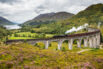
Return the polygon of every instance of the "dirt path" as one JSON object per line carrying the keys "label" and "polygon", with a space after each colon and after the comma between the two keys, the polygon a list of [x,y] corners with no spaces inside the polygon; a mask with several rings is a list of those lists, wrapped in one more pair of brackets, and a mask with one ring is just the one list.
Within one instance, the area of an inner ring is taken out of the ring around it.
{"label": "dirt path", "polygon": [[82,50],[77,52],[78,53],[80,53],[91,50],[92,49],[86,49]]}

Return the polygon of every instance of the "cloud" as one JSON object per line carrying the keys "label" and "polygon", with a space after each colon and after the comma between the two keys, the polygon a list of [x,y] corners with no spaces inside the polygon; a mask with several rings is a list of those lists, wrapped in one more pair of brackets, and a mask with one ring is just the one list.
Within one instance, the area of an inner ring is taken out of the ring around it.
{"label": "cloud", "polygon": [[103,3],[103,0],[0,0],[0,16],[2,16],[14,22],[16,22],[21,23],[31,19],[35,17],[40,14],[45,13],[54,12],[65,11],[76,14],[77,13],[82,10],[83,10],[87,7],[92,4]]}
{"label": "cloud", "polygon": [[17,2],[21,0],[0,0],[0,2],[4,3],[8,3],[12,4],[13,2]]}

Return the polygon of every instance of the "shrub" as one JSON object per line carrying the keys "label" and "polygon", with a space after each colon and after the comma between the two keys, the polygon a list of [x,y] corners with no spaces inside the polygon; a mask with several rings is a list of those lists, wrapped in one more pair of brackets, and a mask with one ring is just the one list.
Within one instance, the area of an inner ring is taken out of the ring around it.
{"label": "shrub", "polygon": [[63,48],[61,49],[62,51],[66,51],[65,47],[61,47]]}

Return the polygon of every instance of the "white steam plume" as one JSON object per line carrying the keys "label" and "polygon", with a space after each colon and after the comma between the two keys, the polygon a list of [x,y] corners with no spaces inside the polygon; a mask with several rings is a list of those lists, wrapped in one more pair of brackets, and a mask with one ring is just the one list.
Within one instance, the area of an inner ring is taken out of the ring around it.
{"label": "white steam plume", "polygon": [[80,30],[84,29],[89,26],[88,25],[87,23],[83,25],[78,27],[79,28],[73,27],[72,28],[72,29],[66,31],[65,34],[66,34],[79,31]]}

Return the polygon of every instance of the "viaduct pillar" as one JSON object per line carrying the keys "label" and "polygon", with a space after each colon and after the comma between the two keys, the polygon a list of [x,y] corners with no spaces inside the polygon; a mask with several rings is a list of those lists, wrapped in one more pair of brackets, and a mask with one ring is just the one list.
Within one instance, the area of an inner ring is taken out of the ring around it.
{"label": "viaduct pillar", "polygon": [[45,49],[48,49],[49,43],[49,41],[45,41],[44,43],[45,45]]}
{"label": "viaduct pillar", "polygon": [[63,40],[59,40],[58,43],[58,50],[60,50],[63,42]]}
{"label": "viaduct pillar", "polygon": [[88,47],[88,38],[85,38],[84,41],[84,47]]}
{"label": "viaduct pillar", "polygon": [[97,40],[95,36],[93,38],[93,48],[97,48]]}
{"label": "viaduct pillar", "polygon": [[89,37],[89,44],[90,48],[93,48],[93,37]]}
{"label": "viaduct pillar", "polygon": [[100,42],[100,34],[98,34],[96,35],[97,41],[97,48],[99,48]]}
{"label": "viaduct pillar", "polygon": [[73,43],[73,39],[70,39],[68,42],[68,46],[69,50],[72,50]]}
{"label": "viaduct pillar", "polygon": [[81,43],[82,39],[78,39],[77,42],[78,49],[79,48],[81,48]]}

